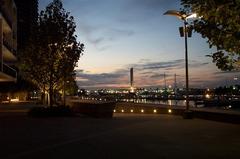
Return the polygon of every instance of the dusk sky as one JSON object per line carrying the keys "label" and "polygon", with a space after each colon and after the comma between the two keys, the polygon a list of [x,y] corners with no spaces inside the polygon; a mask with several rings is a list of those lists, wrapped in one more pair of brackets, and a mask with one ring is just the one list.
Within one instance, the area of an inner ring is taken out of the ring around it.
{"label": "dusk sky", "polygon": [[[162,15],[163,13],[170,9],[180,10],[180,1],[176,0],[62,0],[65,9],[70,12],[72,16],[74,16],[77,27],[76,33],[80,42],[85,44],[85,53],[80,59],[76,68],[78,85],[82,88],[129,87],[129,71],[132,66],[134,69],[134,85],[137,87],[149,87],[164,86],[163,75],[165,72],[168,85],[173,85],[174,74],[177,73],[177,83],[178,87],[183,87],[185,80],[184,39],[179,36],[178,27],[182,26],[182,21],[174,17]],[[202,88],[211,87],[233,83],[238,83],[232,79],[239,76],[239,73],[227,73],[219,71],[216,67],[206,55],[214,51],[210,49],[206,43],[207,39],[203,39],[198,33],[193,33],[193,37],[189,39],[189,71],[190,87],[198,87]],[[44,9],[51,0],[39,0],[39,10]]]}

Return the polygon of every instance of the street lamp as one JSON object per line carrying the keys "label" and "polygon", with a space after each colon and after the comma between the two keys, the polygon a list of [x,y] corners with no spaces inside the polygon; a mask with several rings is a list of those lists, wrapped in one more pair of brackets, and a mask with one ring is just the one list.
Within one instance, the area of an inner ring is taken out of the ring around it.
{"label": "street lamp", "polygon": [[165,15],[169,15],[174,16],[180,19],[181,20],[183,20],[184,24],[183,28],[179,28],[181,36],[184,36],[185,40],[185,64],[186,86],[186,109],[184,114],[184,118],[191,118],[191,111],[189,109],[189,83],[188,66],[188,48],[187,41],[188,37],[191,37],[191,29],[187,27],[187,19],[191,18],[196,17],[196,14],[186,14],[185,12],[181,11],[172,10],[169,10],[163,14]]}

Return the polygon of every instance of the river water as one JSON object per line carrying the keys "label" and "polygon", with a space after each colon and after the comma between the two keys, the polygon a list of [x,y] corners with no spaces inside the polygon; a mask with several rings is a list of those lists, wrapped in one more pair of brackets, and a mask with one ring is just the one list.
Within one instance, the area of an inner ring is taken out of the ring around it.
{"label": "river water", "polygon": [[[186,106],[186,100],[156,100],[140,99],[123,99],[120,101],[125,102],[141,103],[148,104],[161,104],[173,106]],[[189,105],[192,107],[196,106],[195,105],[194,101],[189,101]]]}

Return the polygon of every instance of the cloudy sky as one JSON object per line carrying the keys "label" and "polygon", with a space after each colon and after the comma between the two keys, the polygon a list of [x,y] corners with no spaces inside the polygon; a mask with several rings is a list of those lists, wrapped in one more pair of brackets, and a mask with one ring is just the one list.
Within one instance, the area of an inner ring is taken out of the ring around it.
{"label": "cloudy sky", "polygon": [[[78,40],[85,44],[85,52],[78,62],[77,73],[77,80],[80,87],[87,88],[124,87],[129,87],[129,68],[134,67],[134,85],[137,87],[152,87],[164,85],[163,78],[165,73],[168,85],[173,85],[174,78],[174,74],[177,74],[177,81],[178,87],[183,87],[185,82],[184,43],[184,39],[179,36],[178,27],[182,26],[182,22],[174,17],[168,16],[164,16],[163,13],[170,9],[177,9],[181,8],[179,0],[62,0],[65,9],[71,13],[74,17],[77,25],[77,32]],[[193,37],[189,39],[189,69],[190,87],[199,87],[203,88],[229,84],[238,82],[232,79],[239,76],[237,72],[228,73],[219,71],[216,67],[206,55],[214,51],[209,49],[206,39],[201,38],[199,34],[193,32]],[[39,10],[44,9],[51,0],[39,0]]]}

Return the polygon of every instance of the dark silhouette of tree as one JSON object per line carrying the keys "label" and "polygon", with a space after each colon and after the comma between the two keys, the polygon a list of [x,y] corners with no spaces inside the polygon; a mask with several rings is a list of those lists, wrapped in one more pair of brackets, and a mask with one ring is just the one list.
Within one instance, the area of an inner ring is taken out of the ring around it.
{"label": "dark silhouette of tree", "polygon": [[208,38],[209,47],[216,46],[217,51],[207,56],[212,57],[213,61],[219,69],[224,70],[228,70],[239,69],[240,65],[240,20],[239,22],[240,16],[240,0],[181,0],[181,3],[184,7],[184,11],[189,12],[194,12],[198,14],[198,19],[194,20],[192,24],[196,32],[200,33],[203,38]]}
{"label": "dark silhouette of tree", "polygon": [[75,75],[74,68],[83,52],[84,45],[78,42],[77,41],[75,33],[76,25],[73,18],[68,11],[66,12],[60,0],[55,0],[47,6],[46,9],[40,12],[38,25],[35,31],[35,33],[31,39],[31,44],[26,50],[21,61],[21,67],[25,77],[34,82],[43,92],[47,91],[49,94],[50,102],[50,106],[54,105],[53,104],[53,95],[59,88],[62,82],[66,82],[67,78],[71,78],[73,80]]}

